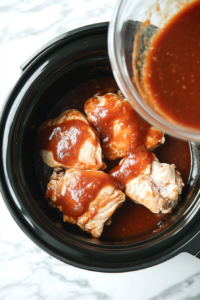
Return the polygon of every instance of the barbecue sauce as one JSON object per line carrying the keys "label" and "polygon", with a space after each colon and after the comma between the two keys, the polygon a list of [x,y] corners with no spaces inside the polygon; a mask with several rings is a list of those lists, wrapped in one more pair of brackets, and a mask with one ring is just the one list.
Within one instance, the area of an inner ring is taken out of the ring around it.
{"label": "barbecue sauce", "polygon": [[153,107],[166,118],[180,125],[189,127],[200,130],[200,86],[199,82],[200,74],[200,1],[196,1],[187,5],[168,22],[154,37],[151,42],[150,49],[147,54],[145,66],[143,72],[142,84],[148,98]]}

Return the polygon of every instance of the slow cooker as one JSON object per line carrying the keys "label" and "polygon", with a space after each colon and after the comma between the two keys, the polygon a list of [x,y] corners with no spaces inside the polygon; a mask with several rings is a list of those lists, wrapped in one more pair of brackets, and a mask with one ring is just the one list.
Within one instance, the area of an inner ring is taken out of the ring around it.
{"label": "slow cooker", "polygon": [[108,23],[99,23],[80,28],[64,34],[53,40],[40,50],[21,66],[22,74],[5,102],[1,112],[0,125],[0,137],[1,141],[0,156],[1,192],[4,200],[10,212],[17,223],[27,236],[47,253],[68,264],[85,269],[104,272],[123,272],[137,270],[156,265],[169,259],[182,252],[188,252],[200,258],[200,203],[199,198],[200,176],[200,146],[195,143],[190,143],[191,161],[191,172],[185,195],[176,214],[167,220],[166,224],[153,235],[149,234],[144,240],[140,239],[135,242],[132,238],[126,239],[96,239],[86,234],[76,230],[74,225],[67,224],[63,227],[60,215],[52,216],[52,209],[46,203],[35,169],[35,155],[34,140],[39,126],[47,117],[49,113],[65,94],[73,89],[79,84],[98,77],[112,75],[112,70],[109,62],[107,45]]}

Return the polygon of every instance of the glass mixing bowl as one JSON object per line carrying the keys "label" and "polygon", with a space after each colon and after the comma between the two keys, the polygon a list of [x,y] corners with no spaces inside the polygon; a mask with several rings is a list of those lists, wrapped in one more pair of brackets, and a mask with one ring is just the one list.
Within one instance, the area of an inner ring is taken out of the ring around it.
{"label": "glass mixing bowl", "polygon": [[174,0],[119,0],[116,6],[109,26],[108,39],[108,45],[109,57],[115,78],[121,90],[126,97],[130,99],[135,110],[147,121],[165,132],[178,138],[200,142],[200,131],[171,122],[167,120],[156,112],[146,103],[138,90],[133,78],[132,62],[132,58],[135,36],[140,24],[148,21],[154,29],[156,25],[159,31],[165,24],[168,20],[187,4],[193,2],[192,0],[180,0],[182,1]]}

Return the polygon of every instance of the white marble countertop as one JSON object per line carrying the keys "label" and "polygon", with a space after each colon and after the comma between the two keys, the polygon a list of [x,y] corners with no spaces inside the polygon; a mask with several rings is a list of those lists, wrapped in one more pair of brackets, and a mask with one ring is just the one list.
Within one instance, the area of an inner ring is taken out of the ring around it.
{"label": "white marble countertop", "polygon": [[[142,300],[195,300],[200,299],[200,260],[188,254],[184,253],[160,265],[148,269],[135,272],[116,274],[108,274],[98,273],[82,270],[65,264],[48,255],[27,238],[12,218],[0,195],[0,300],[20,300],[27,299],[31,300],[44,299],[52,300],[56,299],[63,300],[79,299],[86,300],[106,300],[110,299],[117,300],[127,299]],[[72,0],[0,0],[0,109],[10,90],[20,75],[20,65],[38,49],[55,37],[69,30],[92,23],[109,21],[116,0]]]}

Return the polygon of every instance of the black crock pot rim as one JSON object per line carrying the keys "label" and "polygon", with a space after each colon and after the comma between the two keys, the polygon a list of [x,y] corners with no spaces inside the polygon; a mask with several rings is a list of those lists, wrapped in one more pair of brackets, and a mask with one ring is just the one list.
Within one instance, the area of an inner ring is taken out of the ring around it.
{"label": "black crock pot rim", "polygon": [[[83,263],[78,262],[66,259],[66,257],[64,258],[58,253],[52,250],[46,245],[44,240],[41,241],[41,237],[37,236],[33,231],[25,219],[22,219],[22,215],[19,215],[15,207],[12,206],[13,199],[7,187],[6,183],[5,178],[1,177],[1,191],[5,202],[7,206],[13,217],[19,226],[32,240],[44,250],[55,257],[59,258],[61,260],[78,267],[82,268],[86,268],[94,271],[113,272],[119,272],[130,271],[134,269],[132,266],[130,267],[127,266],[122,268],[111,268],[105,269],[105,267],[87,266]],[[38,58],[41,59],[43,55],[47,55],[52,49],[55,46],[59,43],[58,39],[55,44],[51,44],[48,48],[38,54],[38,57],[32,58],[28,65],[27,65],[18,81],[4,104],[1,114],[0,125],[0,137],[3,138],[3,134],[2,130],[3,126],[3,121],[5,121],[9,108],[14,102],[14,95],[17,91],[20,84],[22,80],[33,67],[34,65],[38,63]],[[100,28],[108,29],[108,23],[102,23],[90,25],[76,29],[66,34],[62,35],[62,41],[70,36],[83,33],[88,30],[97,30],[95,29]],[[186,240],[183,239],[181,244],[179,244],[179,247],[171,251],[170,255],[161,258],[143,266],[141,268],[149,267],[165,260],[175,255],[179,249],[188,242],[188,236]],[[190,239],[197,233],[193,231],[190,235]],[[2,163],[0,167],[1,171],[1,174],[5,175],[2,168]],[[26,228],[28,224],[28,229]],[[2,152],[1,157],[2,159]]]}
{"label": "black crock pot rim", "polygon": [[43,46],[24,62],[20,67],[22,71],[24,71],[34,62],[37,57],[37,59],[42,55],[47,53],[45,52],[51,50],[51,47],[55,47],[58,44],[67,38],[73,38],[76,36],[74,35],[85,33],[86,31],[91,32],[97,29],[103,29],[107,28],[107,32],[108,30],[109,22],[99,22],[101,23],[96,23],[83,26],[66,32],[62,34],[51,40]]}

